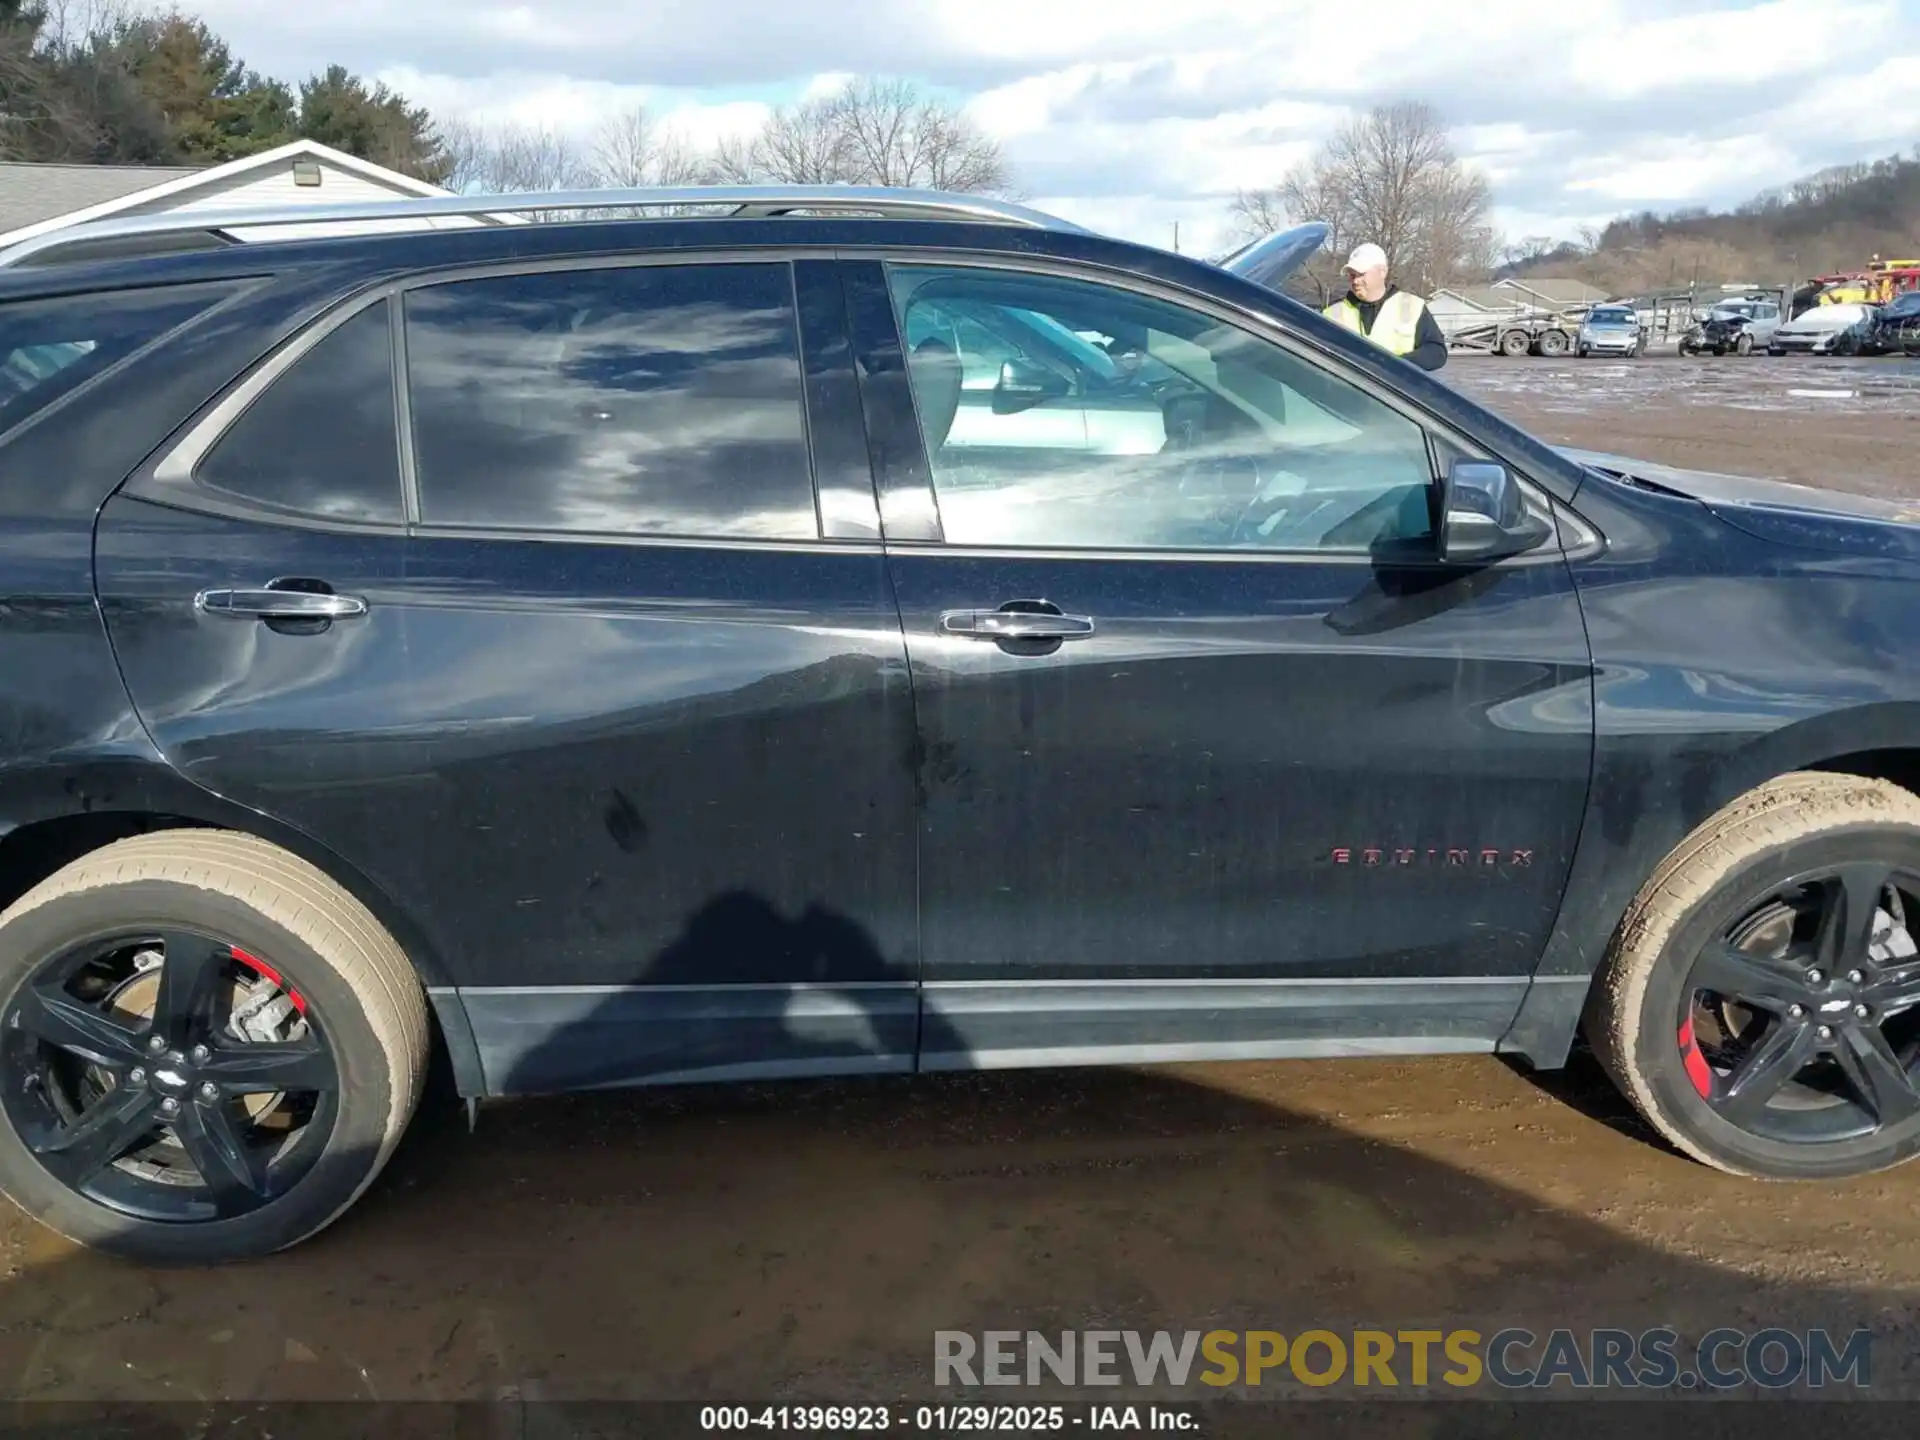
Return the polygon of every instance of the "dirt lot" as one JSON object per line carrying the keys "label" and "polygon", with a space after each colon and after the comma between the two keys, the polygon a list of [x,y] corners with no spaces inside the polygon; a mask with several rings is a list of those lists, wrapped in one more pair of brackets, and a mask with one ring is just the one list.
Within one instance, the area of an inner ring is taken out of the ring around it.
{"label": "dirt lot", "polygon": [[1682,357],[1667,354],[1636,361],[1455,356],[1441,378],[1551,442],[1655,460],[1673,465],[1904,497],[1920,495],[1920,360],[1795,357]]}
{"label": "dirt lot", "polygon": [[[1151,1072],[1076,1071],[542,1100],[489,1107],[472,1137],[444,1101],[426,1116],[386,1178],[349,1217],[316,1242],[268,1262],[210,1272],[151,1272],[77,1252],[7,1213],[0,1221],[0,1397],[87,1399],[809,1397],[844,1400],[929,1393],[934,1329],[1209,1329],[1598,1327],[1875,1327],[1875,1391],[1908,1383],[1920,1294],[1920,1216],[1912,1170],[1835,1186],[1778,1188],[1732,1180],[1677,1157],[1650,1140],[1587,1062],[1560,1076],[1531,1077],[1493,1059],[1224,1065]],[[1447,377],[1553,439],[1691,465],[1910,494],[1920,490],[1920,366],[1727,360],[1632,363],[1458,360]]]}

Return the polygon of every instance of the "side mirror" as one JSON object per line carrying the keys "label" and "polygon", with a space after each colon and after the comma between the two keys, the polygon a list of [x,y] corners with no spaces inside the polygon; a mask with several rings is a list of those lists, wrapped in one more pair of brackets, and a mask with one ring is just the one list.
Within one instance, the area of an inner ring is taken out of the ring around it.
{"label": "side mirror", "polygon": [[1462,459],[1454,461],[1443,483],[1440,540],[1440,558],[1449,563],[1483,563],[1524,553],[1544,543],[1553,534],[1551,524],[1528,509],[1521,486],[1504,464]]}
{"label": "side mirror", "polygon": [[1004,361],[992,395],[992,411],[998,415],[1014,414],[1066,396],[1071,392],[1067,378],[1028,360],[1015,358]]}

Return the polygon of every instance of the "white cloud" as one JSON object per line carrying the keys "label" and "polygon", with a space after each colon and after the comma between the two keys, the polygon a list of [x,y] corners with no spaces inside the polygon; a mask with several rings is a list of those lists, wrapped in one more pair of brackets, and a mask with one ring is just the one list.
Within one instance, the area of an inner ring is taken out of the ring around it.
{"label": "white cloud", "polygon": [[471,79],[423,73],[408,66],[378,71],[375,77],[437,115],[456,116],[484,123],[544,127],[585,140],[609,117],[641,107],[690,144],[709,148],[723,139],[748,134],[766,120],[770,107],[762,101],[704,101],[687,93],[646,86],[577,80],[563,75],[504,72]]}
{"label": "white cloud", "polygon": [[1824,165],[1910,148],[1920,131],[1920,7],[1910,0],[1590,0],[1555,7],[1519,0],[1436,5],[1429,0],[1376,0],[1361,27],[1348,0],[906,0],[703,0],[697,4],[635,5],[623,0],[344,0],[298,7],[255,0],[201,0],[197,7],[250,64],[297,78],[335,60],[384,78],[432,109],[587,128],[601,115],[642,103],[700,144],[752,128],[770,104],[823,92],[857,73],[906,75],[968,98],[971,115],[1005,144],[1026,193],[1076,218],[1166,244],[1175,219],[1197,239],[1220,232],[1233,190],[1273,183],[1356,106],[1403,97],[1432,102],[1455,124],[1457,145],[1494,183],[1501,223],[1560,236],[1623,209],[1730,203]]}

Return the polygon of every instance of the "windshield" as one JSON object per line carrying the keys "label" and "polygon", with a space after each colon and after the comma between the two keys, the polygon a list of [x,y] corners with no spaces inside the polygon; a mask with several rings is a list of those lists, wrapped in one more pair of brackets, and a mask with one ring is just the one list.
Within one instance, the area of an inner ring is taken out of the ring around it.
{"label": "windshield", "polygon": [[1633,325],[1636,321],[1635,312],[1625,309],[1595,309],[1590,316],[1590,324],[1597,327],[1619,327]]}

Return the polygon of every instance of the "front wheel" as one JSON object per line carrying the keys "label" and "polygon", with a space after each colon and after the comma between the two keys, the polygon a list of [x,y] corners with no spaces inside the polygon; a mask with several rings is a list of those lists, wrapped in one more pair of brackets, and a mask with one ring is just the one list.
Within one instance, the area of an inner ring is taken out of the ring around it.
{"label": "front wheel", "polygon": [[1726,807],[1687,838],[1654,875],[1625,917],[1590,1004],[1587,1033],[1603,1063],[1649,1123],[1676,1147],[1709,1164],[1736,1173],[1779,1180],[1839,1177],[1888,1168],[1920,1150],[1920,797],[1884,781],[1817,772],[1782,776]]}
{"label": "front wheel", "polygon": [[419,1099],[429,1049],[425,999],[411,966],[393,940],[357,900],[314,867],[259,839],[229,832],[189,830],[146,835],[114,844],[74,862],[22,897],[0,919],[0,1188],[24,1211],[76,1242],[146,1261],[203,1264],[263,1255],[297,1243],[325,1227],[355,1201],[387,1162]]}
{"label": "front wheel", "polygon": [[1752,352],[1754,345],[1753,336],[1743,333],[1737,337],[1734,343],[1734,350],[1735,354],[1742,357],[1749,356]]}

